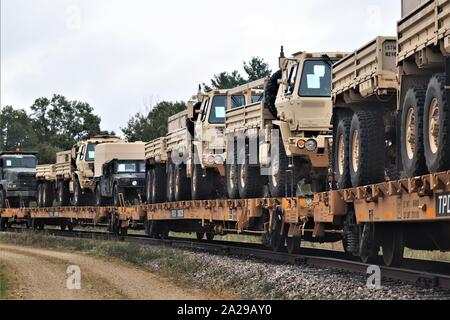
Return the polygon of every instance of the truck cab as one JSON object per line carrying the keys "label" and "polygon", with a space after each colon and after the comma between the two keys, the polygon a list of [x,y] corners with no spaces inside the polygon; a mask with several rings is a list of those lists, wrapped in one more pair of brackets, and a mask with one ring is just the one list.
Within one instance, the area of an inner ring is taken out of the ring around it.
{"label": "truck cab", "polygon": [[[113,143],[121,141],[121,139],[117,137],[109,136],[96,136],[90,139],[78,142],[72,149],[72,164],[76,168],[75,173],[78,178],[79,183],[82,190],[86,189],[93,191],[95,186],[93,181],[94,175],[94,164],[97,146],[101,144],[108,143]],[[76,186],[73,186],[70,190],[74,190]],[[73,178],[71,182],[76,182]]]}
{"label": "truck cab", "polygon": [[5,208],[9,202],[9,207],[19,207],[23,205],[28,208],[30,201],[35,201],[37,194],[36,170],[37,162],[37,158],[35,153],[17,152],[0,152],[0,208]]}
{"label": "truck cab", "polygon": [[[204,200],[225,193],[225,190],[218,190],[225,184],[219,181],[225,176],[226,146],[225,126],[227,106],[231,103],[231,108],[238,108],[262,99],[262,92],[256,92],[251,97],[252,101],[246,101],[247,97],[243,94],[229,95],[227,90],[214,90],[204,93],[200,90],[198,94],[188,103],[188,117],[191,122],[191,135],[193,138],[193,144],[192,156],[189,161],[188,170],[188,175],[191,179],[192,200]],[[211,183],[218,188],[211,188]]]}
{"label": "truck cab", "polygon": [[97,146],[96,157],[94,164],[96,206],[110,205],[119,206],[139,203],[145,200],[145,180],[146,176],[145,153],[145,144],[141,142],[132,143],[122,142],[117,143],[107,143]]}
{"label": "truck cab", "polygon": [[[110,161],[109,161],[103,165],[103,174],[100,180],[100,188],[97,192],[101,192],[101,197],[112,199],[112,204],[119,207],[121,203],[120,194],[123,194],[125,203],[130,203],[132,204],[141,199],[144,199],[145,191],[145,160],[119,160],[115,159]],[[97,205],[102,206],[107,202],[103,200],[99,202],[97,199]]]}
{"label": "truck cab", "polygon": [[333,104],[331,99],[332,65],[342,57],[343,53],[307,53],[301,52],[295,54],[290,58],[285,58],[283,52],[279,61],[281,72],[278,91],[273,110],[277,119],[274,124],[280,128],[287,156],[306,156],[310,158],[313,167],[328,167],[328,158],[317,156],[325,153],[325,149],[328,148],[327,141],[332,138],[332,126]]}

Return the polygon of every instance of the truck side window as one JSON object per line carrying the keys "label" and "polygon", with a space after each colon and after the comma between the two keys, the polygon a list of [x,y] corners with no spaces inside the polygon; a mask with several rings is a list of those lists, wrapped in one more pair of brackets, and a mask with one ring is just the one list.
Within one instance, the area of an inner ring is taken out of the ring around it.
{"label": "truck side window", "polygon": [[239,108],[245,105],[246,104],[245,97],[246,96],[240,95],[234,95],[236,96],[232,96],[232,100],[233,104],[232,108],[234,109]]}
{"label": "truck side window", "polygon": [[290,71],[288,81],[285,90],[285,95],[288,96],[293,94],[295,87],[296,80],[297,76],[298,68],[298,64],[296,64],[292,66]]}

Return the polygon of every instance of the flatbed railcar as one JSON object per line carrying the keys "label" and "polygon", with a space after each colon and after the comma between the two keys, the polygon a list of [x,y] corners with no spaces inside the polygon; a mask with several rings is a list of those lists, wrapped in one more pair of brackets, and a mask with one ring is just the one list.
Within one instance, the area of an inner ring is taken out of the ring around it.
{"label": "flatbed railcar", "polygon": [[129,207],[86,207],[2,209],[0,213],[2,230],[16,223],[24,224],[35,229],[43,229],[45,225],[61,226],[63,230],[79,225],[99,226],[119,235],[126,235],[128,229],[145,230],[150,237],[168,237],[169,232],[196,233],[199,239],[205,236],[212,241],[215,235],[236,234],[260,236],[264,244],[276,251],[282,250],[286,247],[289,252],[298,253],[301,246],[301,241],[323,242],[333,242],[342,241],[345,251],[350,255],[359,256],[365,262],[369,262],[377,257],[381,247],[385,264],[389,266],[400,265],[403,258],[404,249],[450,251],[450,171],[349,189],[331,191],[304,198],[270,198],[239,200],[222,200],[188,201],[157,204],[146,204]]}

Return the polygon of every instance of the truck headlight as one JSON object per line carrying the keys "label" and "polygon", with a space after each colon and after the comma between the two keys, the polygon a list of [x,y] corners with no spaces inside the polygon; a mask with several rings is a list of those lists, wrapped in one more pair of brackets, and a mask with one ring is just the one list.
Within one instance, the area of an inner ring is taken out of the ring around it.
{"label": "truck headlight", "polygon": [[215,158],[215,163],[218,165],[220,165],[224,163],[223,158],[221,155],[216,155]]}
{"label": "truck headlight", "polygon": [[137,181],[133,181],[132,184],[132,186],[136,187],[137,185],[138,187],[138,182]]}
{"label": "truck headlight", "polygon": [[316,150],[318,145],[316,144],[318,143],[314,140],[311,139],[307,141],[305,146],[308,151],[312,152]]}
{"label": "truck headlight", "polygon": [[7,188],[9,189],[13,189],[17,188],[17,185],[13,184],[7,184]]}

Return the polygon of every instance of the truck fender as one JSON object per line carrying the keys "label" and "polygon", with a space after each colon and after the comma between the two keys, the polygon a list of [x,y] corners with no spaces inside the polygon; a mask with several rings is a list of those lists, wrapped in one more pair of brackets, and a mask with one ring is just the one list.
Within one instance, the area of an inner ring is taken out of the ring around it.
{"label": "truck fender", "polygon": [[289,141],[291,137],[291,133],[290,129],[289,124],[283,121],[272,121],[273,125],[278,128],[271,129],[274,130],[278,129],[280,131],[281,135],[281,139],[285,148],[286,154],[289,157],[293,156],[289,148]]}

